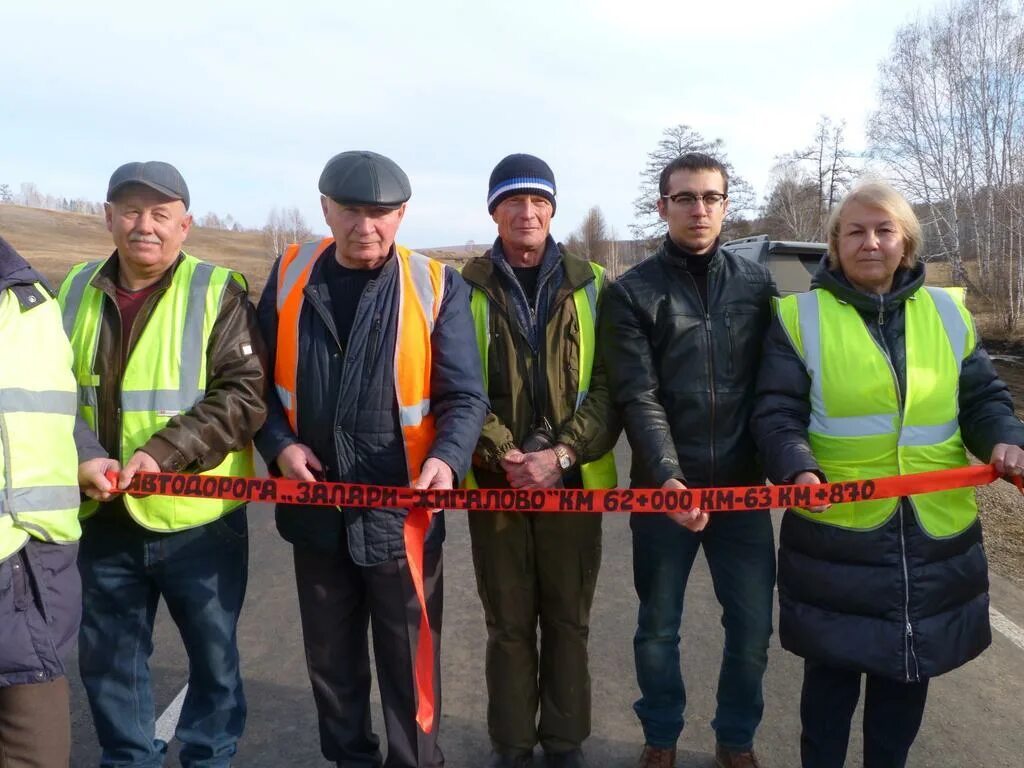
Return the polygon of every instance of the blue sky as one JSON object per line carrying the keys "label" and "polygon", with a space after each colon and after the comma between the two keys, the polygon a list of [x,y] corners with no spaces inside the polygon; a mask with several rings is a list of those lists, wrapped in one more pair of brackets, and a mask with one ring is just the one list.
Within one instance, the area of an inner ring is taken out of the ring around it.
{"label": "blue sky", "polygon": [[190,186],[193,213],[231,214],[248,226],[262,226],[272,206],[298,206],[315,229],[324,230],[315,183],[331,155],[347,149],[371,149],[393,157],[409,174],[414,194],[398,240],[417,247],[491,241],[495,230],[485,208],[487,180],[494,163],[510,152],[532,152],[549,161],[560,189],[552,233],[561,238],[575,228],[589,207],[599,204],[619,237],[626,237],[645,157],[667,127],[685,122],[709,138],[721,137],[736,170],[764,195],[775,156],[807,144],[821,114],[846,120],[851,147],[862,147],[864,124],[875,102],[877,71],[898,27],[939,6],[938,0],[804,0],[708,2],[624,0],[521,2],[304,2],[54,2],[6,3],[0,17],[0,183],[35,182],[43,193],[102,200],[111,170],[129,160],[165,159],[179,167]]}

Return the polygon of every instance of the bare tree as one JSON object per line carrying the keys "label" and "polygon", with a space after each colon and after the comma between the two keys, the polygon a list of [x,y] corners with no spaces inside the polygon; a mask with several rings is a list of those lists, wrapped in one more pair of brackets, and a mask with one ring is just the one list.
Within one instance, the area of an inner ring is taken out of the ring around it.
{"label": "bare tree", "polygon": [[0,204],[8,204],[13,202],[14,196],[9,185],[7,184],[0,184]]}
{"label": "bare tree", "polygon": [[756,200],[752,187],[741,177],[736,174],[729,162],[721,138],[710,141],[688,125],[680,124],[663,130],[662,138],[655,149],[648,154],[645,166],[641,173],[640,193],[633,203],[635,222],[629,227],[635,238],[651,240],[663,236],[667,227],[657,214],[657,201],[660,195],[659,186],[660,175],[665,166],[682,155],[692,152],[702,152],[716,158],[725,166],[729,174],[729,191],[730,201],[728,218],[739,217],[756,209]]}
{"label": "bare tree", "polygon": [[30,207],[41,207],[43,198],[36,184],[31,182],[22,182],[20,185],[20,193],[18,197],[18,202],[23,205]]}
{"label": "bare tree", "polygon": [[[775,172],[780,175],[775,188],[782,193],[784,199],[776,202],[798,206],[790,208],[782,218],[793,233],[800,232],[801,236],[795,239],[824,241],[826,221],[832,210],[852,184],[854,173],[852,161],[857,155],[845,146],[845,121],[835,124],[828,116],[822,116],[817,124],[813,140],[807,147],[779,157]],[[806,220],[807,182],[814,186],[814,226],[809,228]]]}
{"label": "bare tree", "polygon": [[888,59],[881,66],[878,107],[870,124],[869,139],[873,156],[884,164],[906,195],[925,208],[924,224],[933,238],[927,256],[949,259],[955,280],[979,289],[1001,312],[1007,329],[1013,328],[1024,311],[1024,211],[1021,206],[1024,159],[1024,22],[1020,0],[961,0],[924,20],[906,26],[898,32]]}
{"label": "bare tree", "polygon": [[213,212],[209,212],[199,219],[198,223],[200,227],[215,229],[222,229],[226,228],[218,215]]}
{"label": "bare tree", "polygon": [[787,163],[777,170],[774,183],[763,208],[761,223],[773,239],[805,241],[821,241],[823,228],[821,200],[817,183],[793,164]]}
{"label": "bare tree", "polygon": [[313,233],[297,207],[281,208],[273,207],[268,215],[267,222],[263,229],[265,243],[271,257],[275,258],[283,253],[289,244],[302,242],[311,238]]}

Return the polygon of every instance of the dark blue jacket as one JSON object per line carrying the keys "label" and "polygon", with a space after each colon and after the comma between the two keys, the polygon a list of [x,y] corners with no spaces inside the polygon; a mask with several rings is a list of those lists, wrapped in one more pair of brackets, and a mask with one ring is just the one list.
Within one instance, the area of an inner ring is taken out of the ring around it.
{"label": "dark blue jacket", "polygon": [[[335,246],[328,247],[312,269],[300,318],[299,367],[297,379],[298,435],[293,433],[274,387],[269,388],[267,421],[254,442],[273,473],[276,457],[290,444],[301,441],[323,461],[327,481],[405,486],[408,478],[394,383],[394,357],[397,334],[398,274],[394,255],[388,260],[377,278],[369,282],[361,297],[345,349],[337,338],[329,290],[322,269],[325,259],[334,258]],[[432,335],[431,410],[436,420],[437,437],[428,455],[447,462],[460,480],[466,474],[488,408],[469,304],[470,289],[454,269],[445,268],[444,297]],[[399,509],[344,509],[278,504],[276,515],[278,530],[288,542],[333,553],[345,537],[353,560],[360,565],[373,565],[404,556],[403,527],[405,512]],[[258,307],[259,322],[268,347],[271,373],[275,363],[277,335],[276,287],[280,259],[273,268]],[[439,547],[444,537],[444,518],[438,514],[427,537],[427,549]]]}
{"label": "dark blue jacket", "polygon": [[[63,657],[70,651],[77,632],[81,611],[81,588],[76,564],[77,544],[53,544],[30,538],[23,548],[0,563],[0,687],[48,681],[64,675]],[[6,241],[0,238],[0,293],[10,290],[26,312],[40,305],[36,282],[48,287],[44,278],[27,264]],[[76,430],[76,441],[81,460],[105,455],[83,421]]]}
{"label": "dark blue jacket", "polygon": [[[780,532],[779,568],[780,638],[783,647],[807,659],[905,681],[931,678],[962,665],[982,652],[991,641],[988,613],[988,577],[980,520],[958,535],[943,539],[931,538],[918,523],[912,505],[904,498],[893,517],[876,530],[854,531],[821,524],[787,511]],[[765,341],[751,425],[770,479],[777,483],[791,482],[801,471],[821,472],[806,440],[810,413],[810,377],[776,317]],[[959,423],[966,448],[986,461],[996,443],[1024,444],[1024,426],[1015,415],[1007,388],[999,378],[980,343],[963,362],[958,383]],[[827,290],[859,310],[867,328],[889,358],[903,394],[906,390],[905,301],[924,285],[924,265],[896,272],[892,291],[882,297],[859,292],[838,272],[830,272],[824,260],[811,286]]]}

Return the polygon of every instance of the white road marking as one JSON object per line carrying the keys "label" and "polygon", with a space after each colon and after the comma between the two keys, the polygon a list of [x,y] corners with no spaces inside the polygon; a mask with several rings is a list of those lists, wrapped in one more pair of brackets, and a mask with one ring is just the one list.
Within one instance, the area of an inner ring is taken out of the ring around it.
{"label": "white road marking", "polygon": [[187,684],[177,695],[164,712],[158,719],[155,725],[155,738],[160,740],[166,743],[170,743],[174,735],[185,697],[188,690]]}
{"label": "white road marking", "polygon": [[1024,630],[1009,619],[1003,614],[994,608],[990,606],[990,619],[993,627],[996,629],[1021,649],[1024,650]]}

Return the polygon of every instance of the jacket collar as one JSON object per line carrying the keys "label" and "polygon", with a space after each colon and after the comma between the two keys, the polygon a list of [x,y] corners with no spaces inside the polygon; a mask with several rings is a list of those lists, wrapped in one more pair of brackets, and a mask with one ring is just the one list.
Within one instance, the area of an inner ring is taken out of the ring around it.
{"label": "jacket collar", "polygon": [[[500,239],[481,257],[469,260],[460,274],[470,285],[483,291],[492,302],[504,306],[504,293],[497,290],[497,274],[499,259],[510,270],[501,250],[496,257],[496,248],[500,248]],[[552,253],[551,246],[559,258],[565,275],[556,295],[556,302],[564,294],[568,295],[595,279],[593,271],[587,261],[568,253],[549,237],[549,248],[545,254],[545,263]]]}
{"label": "jacket collar", "polygon": [[[117,281],[119,270],[119,255],[116,249],[111,255],[101,266],[91,281],[92,285],[112,298],[116,298]],[[176,270],[184,258],[184,253],[180,251],[176,259],[154,285],[154,292],[164,291],[169,287]]]}
{"label": "jacket collar", "polygon": [[[665,263],[672,267],[690,271],[687,260],[697,258],[694,254],[690,254],[671,240],[667,233],[665,238],[659,245],[656,255]],[[723,260],[721,242],[720,237],[715,243],[707,262],[707,274],[715,273],[720,267]]]}
{"label": "jacket collar", "polygon": [[854,287],[840,269],[830,270],[827,254],[822,259],[811,283],[811,289],[819,288],[829,291],[839,300],[853,306],[862,312],[881,313],[888,314],[899,307],[923,286],[925,278],[925,268],[923,262],[919,262],[912,268],[898,268],[894,276],[893,285],[890,291],[883,295],[867,293]]}
{"label": "jacket collar", "polygon": [[7,241],[0,237],[0,291],[10,289],[18,300],[22,309],[27,310],[41,304],[42,297],[36,287],[36,283],[41,283],[52,295],[53,292],[45,278],[28,264],[14,249]]}

